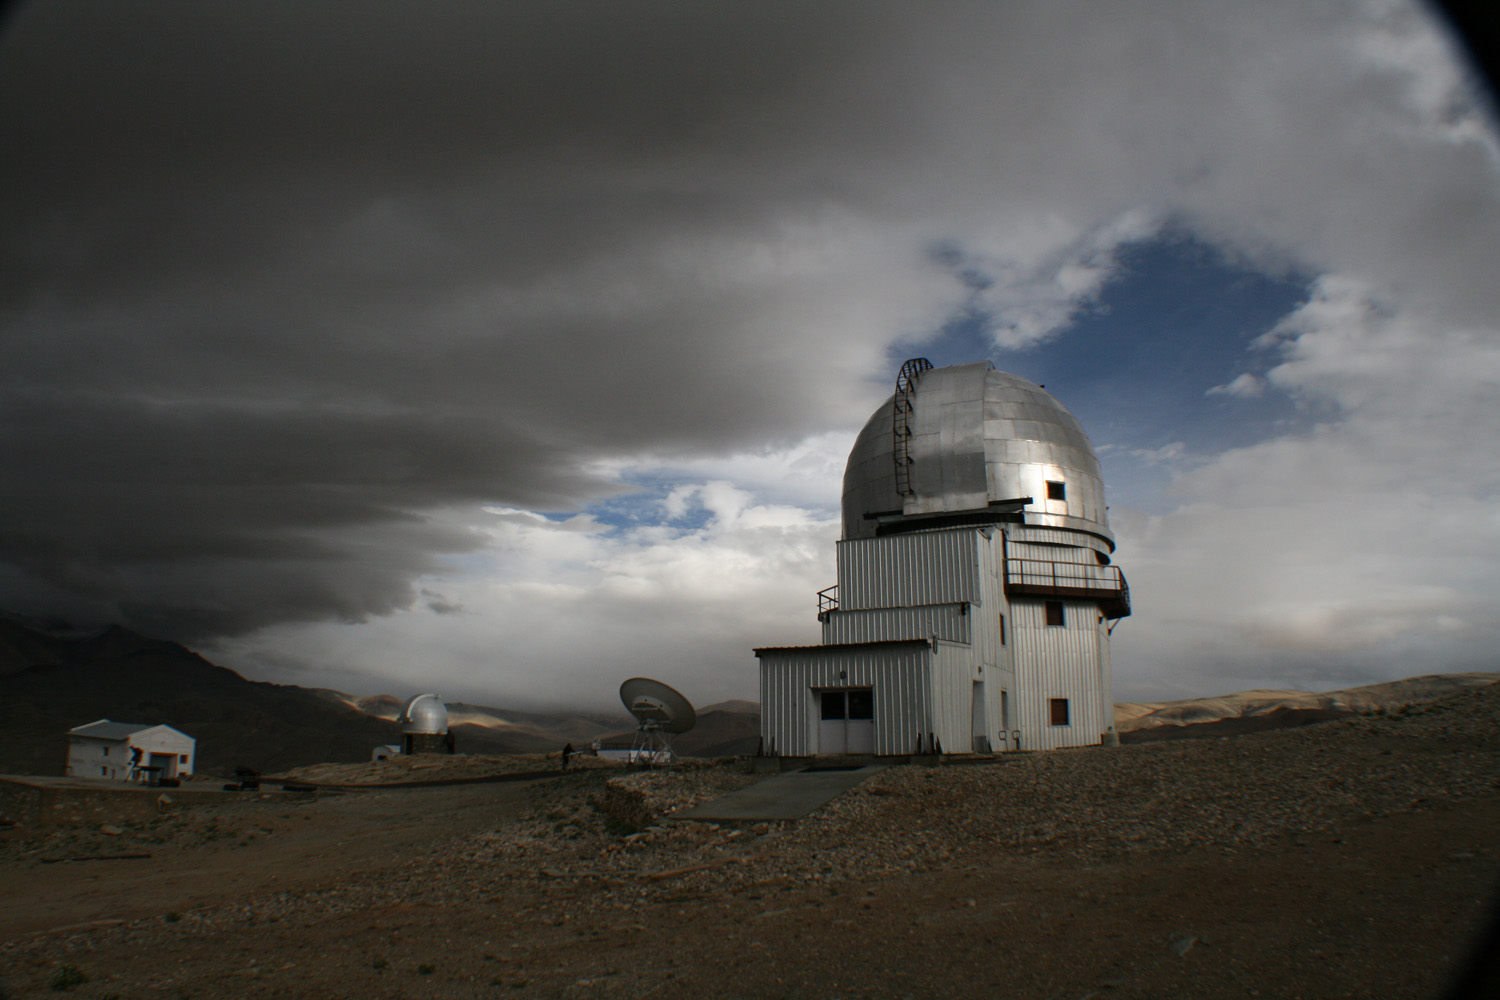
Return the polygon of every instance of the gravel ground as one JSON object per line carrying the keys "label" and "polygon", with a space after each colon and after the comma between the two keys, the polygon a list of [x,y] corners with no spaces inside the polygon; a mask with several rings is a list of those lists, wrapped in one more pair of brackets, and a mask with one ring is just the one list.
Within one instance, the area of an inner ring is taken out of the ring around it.
{"label": "gravel ground", "polygon": [[[375,863],[351,854],[347,875],[298,890],[229,892],[214,904],[73,931],[32,934],[0,947],[0,967],[13,996],[46,996],[68,969],[90,978],[75,990],[89,996],[393,996],[601,995],[884,996],[991,996],[1003,984],[1014,996],[1428,996],[1460,953],[1500,866],[1491,830],[1500,812],[1500,689],[1488,688],[1408,711],[1231,738],[1016,755],[989,764],[891,767],[797,824],[671,823],[672,812],[757,780],[740,766],[703,764],[655,774],[586,769],[515,791],[515,807],[484,828],[433,838],[416,854]],[[114,835],[85,830],[17,838],[0,855],[0,871],[38,866],[50,836],[149,842],[190,864],[206,830],[253,831],[254,813],[168,818]],[[988,983],[998,961],[977,952],[975,931],[1008,955],[1006,976]],[[1074,954],[1085,939],[1115,958],[1108,970]],[[1190,978],[1195,962],[1212,961],[1218,978]]]}
{"label": "gravel ground", "polygon": [[[355,786],[427,781],[468,780],[498,775],[558,770],[561,766],[560,753],[545,753],[507,755],[454,755],[422,754],[410,756],[400,755],[384,760],[355,763],[328,763],[306,766],[263,778],[268,782],[287,780],[317,784]],[[577,753],[570,759],[569,768],[623,770],[623,764]]]}

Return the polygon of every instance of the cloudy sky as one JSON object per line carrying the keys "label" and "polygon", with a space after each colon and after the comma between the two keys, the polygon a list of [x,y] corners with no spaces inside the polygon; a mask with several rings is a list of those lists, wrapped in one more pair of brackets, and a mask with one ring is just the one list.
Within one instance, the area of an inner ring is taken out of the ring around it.
{"label": "cloudy sky", "polygon": [[908,356],[949,364],[981,359],[1044,384],[1083,420],[1103,458],[1119,552],[1138,610],[1114,632],[1118,698],[1177,697],[1263,686],[1329,688],[1436,671],[1495,668],[1500,632],[1500,166],[1493,120],[1450,44],[1422,9],[1392,2],[842,3],[256,3],[31,3],[11,12],[0,47],[0,608],[87,625],[111,621],[184,642],[254,678],[530,707],[610,705],[619,679],[641,672],[669,680],[699,703],[756,693],[753,646],[817,642],[814,591],[833,582],[839,483],[848,446]]}

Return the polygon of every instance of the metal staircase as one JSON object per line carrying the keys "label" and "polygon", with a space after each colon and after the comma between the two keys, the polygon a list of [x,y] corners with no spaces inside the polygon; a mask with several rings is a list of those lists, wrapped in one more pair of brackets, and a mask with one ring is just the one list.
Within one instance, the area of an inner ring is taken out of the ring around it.
{"label": "metal staircase", "polygon": [[910,481],[911,459],[909,453],[910,430],[909,423],[913,412],[912,399],[915,393],[915,382],[918,376],[934,367],[927,358],[916,358],[905,361],[898,374],[893,405],[893,455],[897,493],[904,498],[915,494]]}

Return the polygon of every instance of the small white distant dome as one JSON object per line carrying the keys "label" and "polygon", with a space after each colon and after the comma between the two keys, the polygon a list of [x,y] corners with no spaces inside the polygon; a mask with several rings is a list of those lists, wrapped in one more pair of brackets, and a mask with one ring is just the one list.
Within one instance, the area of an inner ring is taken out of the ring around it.
{"label": "small white distant dome", "polygon": [[403,732],[425,734],[446,734],[448,730],[448,712],[439,695],[434,693],[426,693],[413,697],[407,704],[402,715]]}

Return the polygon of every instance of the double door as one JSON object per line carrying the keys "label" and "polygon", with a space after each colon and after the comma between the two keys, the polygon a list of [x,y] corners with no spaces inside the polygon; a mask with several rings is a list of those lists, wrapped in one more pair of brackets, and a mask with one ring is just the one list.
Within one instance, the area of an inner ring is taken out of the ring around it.
{"label": "double door", "polygon": [[873,691],[868,687],[818,691],[820,712],[818,754],[870,754],[874,752],[874,726]]}

